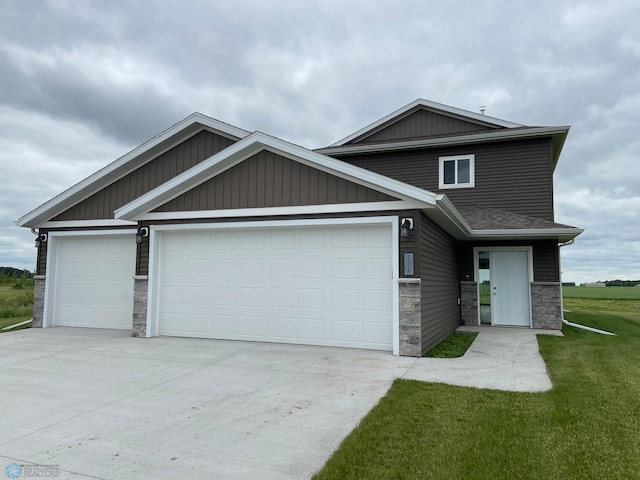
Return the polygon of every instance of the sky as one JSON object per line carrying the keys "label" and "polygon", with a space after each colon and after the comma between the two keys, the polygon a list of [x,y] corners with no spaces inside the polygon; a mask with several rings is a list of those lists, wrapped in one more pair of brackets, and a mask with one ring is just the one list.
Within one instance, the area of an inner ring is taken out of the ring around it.
{"label": "sky", "polygon": [[250,131],[259,130],[309,148],[325,147],[420,97],[475,112],[483,105],[487,115],[527,125],[572,125],[555,174],[555,221],[586,229],[573,245],[561,248],[563,281],[585,282],[612,279],[640,279],[640,8],[638,0],[399,1],[210,0],[111,1],[72,0],[3,0],[0,6],[0,265],[35,269],[34,235],[26,228],[15,227],[14,220],[196,111]]}

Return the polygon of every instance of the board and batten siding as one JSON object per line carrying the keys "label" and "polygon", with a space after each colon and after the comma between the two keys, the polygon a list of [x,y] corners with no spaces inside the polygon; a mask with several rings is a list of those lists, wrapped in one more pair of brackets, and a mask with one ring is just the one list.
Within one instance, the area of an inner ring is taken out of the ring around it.
{"label": "board and batten siding", "polygon": [[363,135],[347,143],[350,144],[363,144],[390,141],[408,140],[415,138],[421,138],[492,130],[498,128],[467,121],[420,108],[398,120],[382,125],[372,132]]}
{"label": "board and batten siding", "polygon": [[267,150],[263,150],[233,167],[208,180],[157,208],[153,212],[166,212],[278,207],[388,201],[398,200],[388,195],[308,166]]}
{"label": "board and batten siding", "polygon": [[113,219],[115,210],[224,149],[233,144],[235,140],[207,131],[203,130],[164,153],[132,172],[116,181],[52,219],[58,221],[104,219]]}
{"label": "board and batten siding", "polygon": [[[533,139],[406,151],[355,155],[335,155],[341,160],[419,187],[435,193],[443,193],[457,206],[476,206],[496,209],[553,221],[552,146],[550,138]],[[439,156],[475,154],[475,188],[439,190]]]}
{"label": "board and batten siding", "polygon": [[535,282],[560,282],[559,261],[559,248],[556,240],[533,240],[531,241],[503,241],[461,242],[459,247],[460,269],[460,281],[473,281],[474,277],[474,247],[500,247],[531,246],[533,251],[533,274]]}
{"label": "board and batten siding", "polygon": [[425,353],[447,337],[460,325],[460,307],[457,302],[460,295],[458,271],[458,253],[457,242],[425,215],[421,213],[420,222],[421,301],[422,308],[421,315],[422,323],[421,328],[422,352]]}

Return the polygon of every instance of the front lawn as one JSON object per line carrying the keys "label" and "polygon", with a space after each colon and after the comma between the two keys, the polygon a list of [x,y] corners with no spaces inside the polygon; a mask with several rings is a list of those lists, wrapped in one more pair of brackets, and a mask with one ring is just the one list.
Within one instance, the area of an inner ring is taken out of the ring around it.
{"label": "front lawn", "polygon": [[615,338],[564,326],[565,337],[539,336],[540,349],[547,364],[554,386],[550,392],[530,394],[504,392],[401,380],[395,382],[388,393],[347,438],[315,479],[581,479],[611,479],[640,478],[640,311],[592,312],[582,310],[575,302],[566,318],[571,321],[615,332]]}

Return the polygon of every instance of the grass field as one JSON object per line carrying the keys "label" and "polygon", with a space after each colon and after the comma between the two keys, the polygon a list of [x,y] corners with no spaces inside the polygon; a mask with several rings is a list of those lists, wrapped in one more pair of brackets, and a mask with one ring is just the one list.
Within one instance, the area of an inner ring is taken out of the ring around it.
{"label": "grass field", "polygon": [[[638,478],[640,473],[640,313],[633,300],[612,301],[589,299],[566,299],[574,304],[567,320],[615,332],[615,338],[565,326],[564,337],[539,336],[539,345],[555,387],[549,392],[532,394],[516,393],[458,387],[404,380],[397,380],[383,399],[345,440],[315,479],[455,479],[462,478],[485,479],[505,478],[530,479],[609,479]],[[599,303],[602,309],[594,311],[593,306]]]}
{"label": "grass field", "polygon": [[[33,286],[31,282],[18,281],[8,284],[0,285],[0,333],[2,328],[30,319],[32,315],[33,301]],[[29,328],[29,325],[18,328]]]}
{"label": "grass field", "polygon": [[563,298],[582,298],[599,299],[622,300],[636,300],[640,301],[640,288],[636,287],[606,287],[602,288],[594,287],[583,287],[563,286]]}

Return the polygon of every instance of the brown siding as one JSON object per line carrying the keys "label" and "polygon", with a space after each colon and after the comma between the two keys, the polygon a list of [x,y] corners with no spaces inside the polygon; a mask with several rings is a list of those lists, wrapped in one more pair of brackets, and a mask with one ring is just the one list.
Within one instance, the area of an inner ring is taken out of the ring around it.
{"label": "brown siding", "polygon": [[497,127],[491,127],[422,109],[420,109],[398,120],[387,125],[383,125],[370,134],[366,134],[347,143],[358,144],[382,142],[396,140],[404,140],[434,136],[454,135],[456,134],[490,130]]}
{"label": "brown siding", "polygon": [[310,205],[350,203],[397,200],[390,196],[318,170],[269,151],[263,150],[250,158],[171,200],[153,211],[158,212],[189,211]]}
{"label": "brown siding", "polygon": [[112,219],[115,210],[184,171],[190,168],[234,143],[236,141],[207,131],[201,131],[193,136],[147,163],[133,172],[118,180],[54,218],[51,220],[77,220],[100,219]]}
{"label": "brown siding", "polygon": [[[350,163],[382,174],[436,193],[444,193],[457,206],[473,205],[481,207],[493,208],[553,221],[552,165],[550,139],[532,139],[526,140],[407,151],[345,156],[336,157]],[[439,157],[443,156],[475,154],[475,188],[438,190]]]}
{"label": "brown siding", "polygon": [[474,278],[474,268],[473,247],[479,247],[523,246],[531,246],[533,250],[533,258],[534,282],[560,282],[559,263],[558,259],[559,249],[556,240],[537,240],[535,241],[502,241],[464,242],[460,244],[459,252],[460,260],[460,280],[465,281],[472,281]]}
{"label": "brown siding", "polygon": [[422,322],[421,334],[422,338],[422,352],[426,352],[448,336],[460,325],[460,307],[457,302],[460,295],[458,272],[458,255],[457,242],[422,213],[420,229],[421,270]]}

